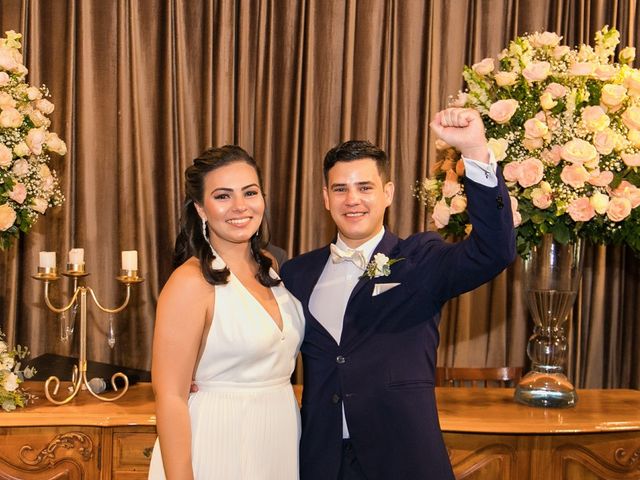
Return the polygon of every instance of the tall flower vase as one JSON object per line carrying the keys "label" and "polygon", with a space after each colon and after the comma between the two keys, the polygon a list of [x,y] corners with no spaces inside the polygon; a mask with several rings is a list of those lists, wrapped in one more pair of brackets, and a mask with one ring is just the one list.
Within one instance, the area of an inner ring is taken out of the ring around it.
{"label": "tall flower vase", "polygon": [[575,243],[562,244],[554,240],[552,235],[546,234],[539,245],[533,248],[528,258],[524,260],[524,272],[523,285],[528,304],[534,323],[534,332],[528,341],[527,354],[531,361],[531,371],[524,376],[516,387],[515,400],[531,406],[564,408],[575,406],[577,399],[576,390],[564,373],[566,361],[567,343],[564,326],[575,300],[581,277],[584,252],[584,242],[579,239]]}

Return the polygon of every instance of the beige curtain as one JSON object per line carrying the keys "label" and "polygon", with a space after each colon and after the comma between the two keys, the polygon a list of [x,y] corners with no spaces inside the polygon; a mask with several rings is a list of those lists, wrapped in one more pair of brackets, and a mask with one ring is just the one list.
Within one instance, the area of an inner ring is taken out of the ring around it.
{"label": "beige curtain", "polygon": [[[66,355],[77,354],[77,337],[67,343],[58,340],[59,319],[44,307],[41,284],[32,279],[39,250],[57,250],[61,264],[71,247],[85,247],[89,284],[102,302],[112,306],[122,300],[122,288],[116,281],[120,250],[138,249],[145,282],[135,287],[129,307],[114,319],[118,341],[112,350],[105,343],[109,317],[89,305],[89,359],[149,369],[154,310],[158,294],[171,271],[171,254],[182,196],[182,171],[198,152],[211,145],[237,143],[252,152],[264,170],[273,241],[295,255],[327,243],[336,232],[321,203],[321,160],[324,152],[339,141],[351,138],[370,139],[389,151],[398,195],[388,215],[388,226],[402,236],[426,228],[426,212],[411,195],[414,182],[426,175],[433,161],[433,139],[428,130],[429,120],[461,86],[462,66],[499,52],[514,35],[547,28],[563,35],[570,44],[589,40],[604,23],[620,29],[623,44],[634,43],[640,25],[635,1],[523,0],[48,0],[3,0],[0,4],[0,28],[22,31],[30,83],[49,85],[57,109],[52,116],[54,129],[67,141],[70,153],[54,165],[61,175],[66,203],[50,212],[10,250],[0,253],[0,324],[11,340],[31,347],[35,356],[49,351]],[[640,386],[638,297],[638,259],[624,248],[589,248],[582,290],[572,317],[570,371],[580,386]],[[520,290],[520,262],[492,283],[449,303],[443,312],[439,363],[458,366],[523,365],[530,326]],[[53,286],[54,302],[61,303],[69,294],[69,283],[64,279]]]}

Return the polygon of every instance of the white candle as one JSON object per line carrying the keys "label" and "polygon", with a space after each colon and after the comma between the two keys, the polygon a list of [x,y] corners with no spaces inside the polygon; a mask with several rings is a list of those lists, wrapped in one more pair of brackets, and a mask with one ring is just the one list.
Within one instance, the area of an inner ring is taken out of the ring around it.
{"label": "white candle", "polygon": [[56,252],[52,252],[40,251],[39,254],[39,266],[42,268],[56,268]]}
{"label": "white candle", "polygon": [[131,251],[122,251],[121,255],[122,257],[122,270],[138,270],[138,262],[137,253],[136,249]]}
{"label": "white candle", "polygon": [[84,249],[80,248],[74,248],[69,251],[68,256],[68,262],[69,264],[80,265],[84,264]]}

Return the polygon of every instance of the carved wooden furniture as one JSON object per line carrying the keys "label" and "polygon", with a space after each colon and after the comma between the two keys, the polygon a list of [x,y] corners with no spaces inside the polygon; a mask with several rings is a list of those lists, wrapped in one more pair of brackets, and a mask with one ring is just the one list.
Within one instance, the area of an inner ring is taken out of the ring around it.
{"label": "carved wooden furniture", "polygon": [[[460,480],[544,479],[557,480],[640,480],[640,390],[580,390],[577,407],[570,409],[546,409],[527,407],[513,401],[513,388],[436,388],[441,425],[456,477]],[[55,479],[116,480],[146,480],[149,460],[155,439],[155,421],[153,397],[150,385],[144,383],[133,386],[125,397],[114,403],[99,402],[90,395],[77,396],[68,405],[54,406],[43,398],[34,405],[8,413],[0,411],[0,480],[51,480]],[[295,387],[299,399],[301,388]]]}
{"label": "carved wooden furniture", "polygon": [[483,367],[479,368],[455,367],[437,367],[436,372],[436,386],[459,387],[515,387],[522,376],[522,367]]}
{"label": "carved wooden furniture", "polygon": [[0,480],[59,480],[63,479],[106,480],[146,480],[151,452],[156,437],[153,395],[149,384],[142,384],[131,387],[127,395],[115,403],[100,402],[90,395],[79,395],[66,405],[56,406],[47,401],[43,392],[43,383],[29,384],[29,389],[41,397],[34,405],[8,413],[0,411]]}
{"label": "carved wooden furniture", "polygon": [[457,480],[501,480],[505,479],[532,480],[613,480],[640,479],[640,390],[580,390],[577,406],[569,409],[547,409],[530,407],[514,402],[512,388],[436,388],[441,426]]}

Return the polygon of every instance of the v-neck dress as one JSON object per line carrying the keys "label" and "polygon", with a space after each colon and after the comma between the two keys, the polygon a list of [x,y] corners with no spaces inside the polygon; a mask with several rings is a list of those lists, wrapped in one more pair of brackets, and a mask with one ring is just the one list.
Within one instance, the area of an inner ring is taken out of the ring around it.
{"label": "v-neck dress", "polygon": [[[279,307],[282,320],[282,331],[255,297],[231,273],[228,284],[215,286],[215,301],[213,319],[195,376],[198,392],[191,394],[188,402],[191,422],[192,443],[191,447],[193,471],[196,480],[298,480],[298,443],[300,435],[300,414],[290,381],[304,333],[304,316],[300,303],[281,284],[271,288]],[[159,442],[156,441],[151,461],[149,479],[165,479]]]}

